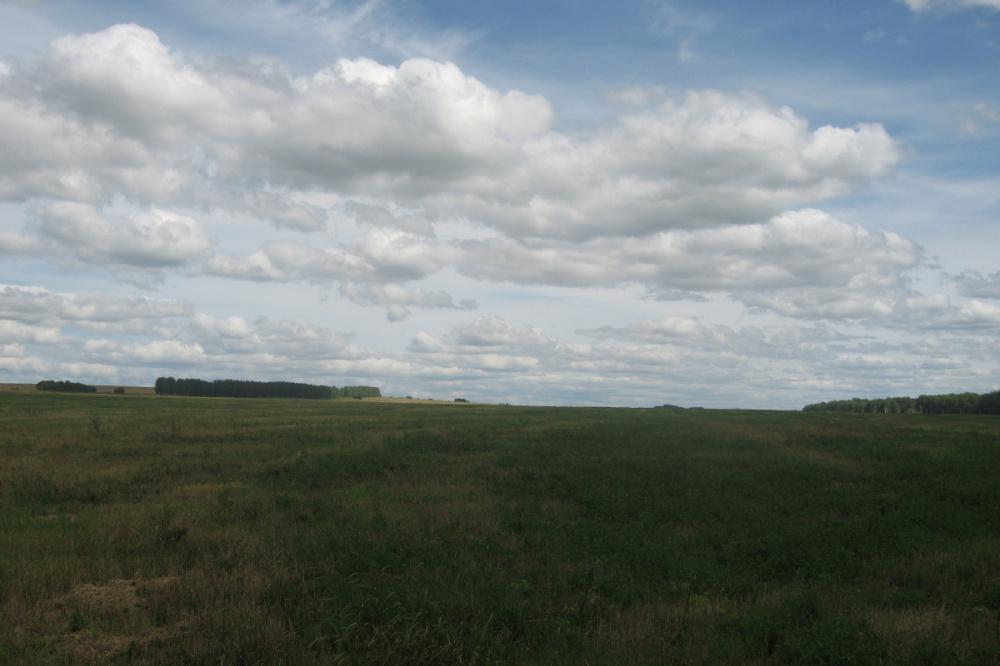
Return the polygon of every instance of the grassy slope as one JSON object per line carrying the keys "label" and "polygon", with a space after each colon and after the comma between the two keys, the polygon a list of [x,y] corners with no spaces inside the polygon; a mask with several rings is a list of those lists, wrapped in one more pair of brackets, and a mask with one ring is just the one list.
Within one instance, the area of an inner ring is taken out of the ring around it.
{"label": "grassy slope", "polygon": [[532,408],[352,401],[228,400],[4,392],[0,402],[0,663],[484,663],[503,662],[845,664],[870,663],[1000,663],[1000,420],[995,417],[933,417],[722,411]]}

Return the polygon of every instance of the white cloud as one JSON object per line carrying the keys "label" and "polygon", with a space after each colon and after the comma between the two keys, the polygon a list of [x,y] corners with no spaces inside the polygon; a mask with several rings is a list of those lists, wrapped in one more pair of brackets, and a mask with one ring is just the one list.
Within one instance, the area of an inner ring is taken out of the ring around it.
{"label": "white cloud", "polygon": [[[208,80],[203,73],[181,63],[151,30],[132,24],[114,25],[97,33],[63,37],[53,41],[41,67],[42,74],[47,78],[45,92],[54,107],[64,109],[86,120],[109,123],[119,135],[135,139],[148,146],[170,147],[187,128],[200,127],[225,136],[231,123],[242,118],[231,105],[234,98]],[[257,119],[251,113],[240,125]]]}
{"label": "white cloud", "polygon": [[582,140],[551,134],[525,145],[523,165],[515,179],[505,186],[500,196],[467,197],[460,205],[469,218],[482,221],[511,236],[582,238],[597,236],[634,236],[672,229],[699,228],[761,221],[797,205],[843,195],[870,179],[883,175],[901,158],[897,145],[880,125],[864,124],[852,129],[822,127],[810,132],[806,122],[789,109],[772,107],[756,94],[735,95],[713,91],[689,91],[682,100],[671,99],[653,109],[630,112],[592,139]]}
{"label": "white cloud", "polygon": [[[0,251],[30,254],[48,251],[65,268],[105,267],[119,279],[144,287],[176,269],[248,280],[334,282],[352,302],[384,306],[393,322],[409,316],[409,308],[465,308],[448,294],[407,285],[451,267],[468,276],[515,283],[590,287],[639,282],[655,293],[814,288],[844,294],[831,305],[815,306],[813,296],[779,294],[754,300],[787,313],[858,313],[842,303],[873,287],[890,292],[920,254],[912,244],[892,235],[870,233],[811,210],[784,214],[789,208],[841,196],[890,171],[902,153],[880,124],[811,128],[789,108],[772,106],[758,94],[692,90],[677,98],[653,90],[613,123],[586,135],[553,131],[554,110],[541,96],[493,89],[451,64],[416,58],[391,67],[368,59],[340,60],[310,77],[294,77],[279,64],[268,60],[185,62],[148,29],[122,24],[100,32],[57,39],[37,66],[24,65],[0,82],[0,145],[21,158],[0,166],[0,197],[57,199],[40,206],[36,235],[5,231]],[[174,210],[215,210],[231,216],[246,213],[291,230],[324,231],[332,209],[316,204],[318,193],[371,228],[339,246],[271,239],[246,256],[226,252],[225,244],[214,247],[202,222]],[[435,237],[436,226],[471,231],[444,241]]]}
{"label": "white cloud", "polygon": [[74,378],[85,378],[89,381],[93,381],[105,383],[114,383],[118,373],[118,368],[112,365],[94,363],[78,362],[62,363],[58,367],[59,376],[67,375]]}
{"label": "white cloud", "polygon": [[191,318],[191,324],[194,329],[204,333],[226,339],[244,339],[253,335],[252,329],[243,317],[234,316],[223,319],[217,319],[203,313],[198,313]]}
{"label": "white cloud", "polygon": [[204,363],[205,359],[204,351],[200,345],[184,343],[179,341],[163,340],[144,344],[125,346],[121,353],[113,355],[117,361],[121,361],[126,356],[138,363],[159,365],[172,364],[196,365]]}
{"label": "white cloud", "polygon": [[0,368],[14,376],[43,377],[50,372],[52,365],[37,357],[31,357],[25,356],[25,349],[17,345],[0,346]]}
{"label": "white cloud", "polygon": [[265,322],[257,326],[255,333],[260,338],[260,346],[256,351],[285,359],[301,366],[313,361],[333,359],[352,358],[362,352],[351,344],[352,336],[334,332],[324,327],[318,326],[302,318],[293,318],[274,322]]}
{"label": "white cloud", "polygon": [[407,306],[414,306],[422,308],[475,309],[476,305],[473,300],[466,300],[456,303],[451,295],[441,291],[429,292],[422,289],[409,288],[398,284],[374,285],[359,285],[351,283],[343,283],[340,289],[341,293],[354,303],[365,305],[374,304],[386,307],[387,317],[390,321],[400,321],[412,314]]}
{"label": "white cloud", "polygon": [[546,99],[515,90],[500,92],[467,75],[453,64],[413,58],[393,67],[365,59],[341,60],[310,77],[296,77],[267,61],[184,64],[150,31],[131,24],[87,35],[56,40],[37,70],[26,66],[0,84],[0,115],[5,153],[21,156],[0,172],[0,195],[13,199],[41,195],[94,204],[117,195],[165,208],[198,204],[248,212],[301,231],[323,228],[326,212],[301,200],[300,194],[317,189],[347,197],[380,198],[427,209],[437,220],[470,219],[514,236],[575,237],[643,234],[673,228],[692,228],[759,221],[790,207],[843,195],[868,180],[885,174],[901,157],[895,142],[879,124],[861,124],[854,128],[821,127],[813,131],[790,109],[771,106],[758,95],[696,90],[648,109],[631,110],[593,136],[572,136],[552,131],[553,110]]}
{"label": "white cloud", "polygon": [[[296,63],[261,57],[211,59],[165,46],[156,33],[133,24],[57,39],[41,57],[6,61],[0,73],[0,198],[15,210],[0,230],[0,252],[23,263],[44,256],[65,271],[87,271],[79,293],[0,285],[0,366],[24,374],[47,372],[151,382],[156,373],[383,385],[389,392],[513,401],[621,404],[784,404],[782,396],[815,393],[817,401],[860,385],[902,385],[907,377],[929,378],[928,362],[957,382],[980,371],[969,360],[985,352],[987,370],[1000,364],[996,276],[962,272],[948,294],[921,294],[910,277],[927,263],[923,247],[899,234],[876,230],[883,218],[850,209],[858,200],[843,198],[890,174],[903,157],[902,145],[880,124],[854,120],[813,127],[803,115],[755,93],[632,87],[615,92],[616,107],[602,125],[573,131],[558,123],[551,103],[539,94],[495,88],[445,59],[408,58],[389,66],[370,58],[333,59],[317,73]],[[361,3],[353,16],[339,5],[254,2],[253,7],[278,19],[271,37],[286,36],[289,23],[336,40],[359,40],[347,26],[392,25],[381,3]],[[659,25],[692,63],[715,23],[666,3]],[[136,284],[160,281],[177,300],[114,295],[89,286],[106,277],[95,268]],[[966,132],[979,136],[995,118],[992,104],[968,105]],[[394,350],[404,332],[353,306],[384,308],[389,321],[413,320],[408,348]],[[419,51],[419,40],[389,30],[379,39]],[[220,5],[186,4],[190,16],[214,14]],[[835,199],[844,212],[836,217],[816,208]],[[319,284],[326,302],[316,307],[310,286]],[[907,197],[927,217],[927,197]],[[258,14],[232,18],[232,26],[260,19]],[[840,108],[822,112],[839,119],[854,115]],[[330,47],[330,54],[371,53]]]}
{"label": "white cloud", "polygon": [[[213,274],[248,280],[339,282],[343,293],[356,303],[456,307],[447,293],[431,295],[402,286],[393,280],[421,280],[451,266],[467,277],[526,285],[546,285],[583,288],[634,283],[644,285],[650,293],[671,300],[678,292],[729,293],[758,307],[770,307],[792,317],[867,317],[888,313],[905,291],[905,273],[922,261],[922,248],[892,232],[871,232],[812,208],[782,214],[766,223],[693,231],[670,231],[639,238],[595,238],[587,240],[489,238],[481,240],[439,241],[397,231],[377,230],[357,239],[351,248],[319,248],[293,243],[271,243],[247,257],[214,257],[206,269]],[[396,310],[389,319],[407,314]]]}
{"label": "white cloud", "polygon": [[66,253],[76,260],[91,266],[123,265],[139,268],[157,269],[170,266],[177,266],[212,255],[211,245],[201,225],[195,219],[163,210],[133,213],[125,219],[109,221],[96,209],[86,204],[59,202],[45,207],[40,214],[40,230],[43,235],[59,244]]}
{"label": "white cloud", "polygon": [[40,344],[58,344],[65,339],[57,328],[32,325],[15,321],[0,319],[0,343],[22,342],[30,342]]}
{"label": "white cloud", "polygon": [[588,338],[605,341],[618,341],[633,345],[646,345],[675,350],[679,357],[693,352],[730,355],[730,358],[756,358],[808,360],[815,361],[825,358],[831,347],[844,343],[848,339],[826,326],[795,327],[789,326],[746,326],[736,329],[723,325],[707,325],[697,318],[679,318],[675,317],[656,321],[642,320],[618,329],[610,326],[578,332]]}
{"label": "white cloud", "polygon": [[0,254],[31,256],[39,256],[45,254],[47,248],[43,242],[36,237],[19,232],[6,230],[0,230]]}
{"label": "white cloud", "polygon": [[900,313],[910,324],[928,329],[953,329],[971,332],[976,329],[1000,329],[1000,306],[974,299],[954,306],[949,299],[939,294],[929,306],[926,302],[932,298],[924,297],[921,303],[915,306],[912,298],[905,302],[906,308]]}
{"label": "white cloud", "polygon": [[273,221],[278,226],[307,232],[320,230],[325,227],[328,215],[326,209],[304,202],[293,201],[288,195],[283,196],[261,190],[248,195],[247,200],[246,210],[259,217]]}
{"label": "white cloud", "polygon": [[454,340],[460,345],[467,349],[473,348],[477,349],[501,347],[505,349],[536,350],[549,349],[554,346],[554,342],[538,327],[527,326],[515,327],[496,315],[484,315],[478,319],[471,325],[459,328],[453,334]]}
{"label": "white cloud", "polygon": [[472,394],[516,402],[529,402],[559,385],[560,394],[586,404],[657,404],[653,401],[692,404],[725,404],[730,390],[744,391],[753,386],[771,392],[818,390],[829,375],[826,366],[830,358],[844,352],[854,341],[823,326],[803,327],[745,327],[738,329],[705,323],[695,318],[672,318],[659,321],[643,320],[621,328],[607,327],[577,332],[592,341],[587,343],[566,343],[531,325],[514,325],[495,315],[485,315],[440,337],[421,332],[412,339],[409,350],[412,366],[423,367],[418,377],[430,380],[439,392],[455,385]]}
{"label": "white cloud", "polygon": [[0,318],[31,324],[42,324],[52,326],[76,326],[88,324],[119,323],[135,320],[159,319],[186,316],[191,313],[191,305],[176,300],[156,299],[143,296],[119,296],[99,293],[83,294],[56,293],[40,287],[5,285],[0,283]]}
{"label": "white cloud", "polygon": [[996,298],[1000,299],[1000,271],[984,276],[980,273],[973,271],[965,271],[956,278],[960,293],[966,296],[976,298]]}
{"label": "white cloud", "polygon": [[984,102],[974,104],[970,109],[961,112],[958,116],[958,120],[961,134],[973,137],[978,139],[982,137],[982,129],[988,124],[1000,122],[1000,110],[999,110]]}
{"label": "white cloud", "polygon": [[885,29],[880,27],[876,29],[870,30],[864,33],[862,37],[863,41],[878,41],[884,38],[886,34]]}
{"label": "white cloud", "polygon": [[469,309],[476,306],[469,299],[456,303],[450,295],[441,291],[429,292],[419,288],[405,286],[401,281],[419,280],[439,271],[461,252],[446,244],[430,242],[423,237],[389,229],[378,228],[354,240],[350,248],[320,248],[292,242],[268,243],[260,250],[244,257],[213,257],[203,269],[210,274],[255,281],[287,281],[336,282],[340,284],[340,292],[355,304],[384,306],[391,321],[404,320],[410,313],[408,307]]}
{"label": "white cloud", "polygon": [[218,255],[214,256],[205,264],[203,269],[207,274],[260,282],[267,281],[287,281],[291,278],[274,266],[265,251],[259,251],[245,257],[224,256]]}
{"label": "white cloud", "polygon": [[935,9],[946,10],[950,10],[976,8],[984,8],[994,10],[1000,9],[1000,0],[897,0],[908,5],[910,9],[916,12],[921,12]]}
{"label": "white cloud", "polygon": [[715,29],[715,20],[709,14],[692,12],[681,9],[671,0],[659,0],[657,16],[653,23],[653,28],[666,36],[677,39],[677,48],[678,60],[682,63],[700,59],[696,46],[699,39]]}
{"label": "white cloud", "polygon": [[[874,233],[836,219],[820,211],[809,209],[784,214],[766,223],[689,232],[671,231],[640,239],[596,239],[585,243],[523,242],[504,239],[462,244],[467,253],[458,266],[468,275],[525,284],[580,286],[612,285],[633,282],[645,285],[653,294],[662,293],[668,298],[677,291],[725,292],[763,307],[766,298],[797,299],[797,308],[774,301],[771,306],[793,316],[858,316],[874,314],[871,306],[879,299],[896,299],[902,291],[904,273],[919,263],[922,252],[914,243],[889,232]],[[774,294],[762,298],[760,292]]]}
{"label": "white cloud", "polygon": [[[189,304],[145,297],[121,297],[93,294],[58,294],[42,288],[0,285],[0,358],[47,357],[45,368],[76,376],[115,377],[122,375],[143,377],[142,382],[152,382],[149,372],[191,372],[183,368],[195,368],[212,376],[264,377],[292,373],[299,377],[320,377],[329,363],[356,363],[375,358],[374,352],[354,345],[350,334],[338,333],[300,318],[251,322],[240,316],[218,318],[202,313],[193,313]],[[24,372],[42,366],[19,360],[0,365]],[[117,338],[122,334],[141,337],[139,342],[127,342]]]}

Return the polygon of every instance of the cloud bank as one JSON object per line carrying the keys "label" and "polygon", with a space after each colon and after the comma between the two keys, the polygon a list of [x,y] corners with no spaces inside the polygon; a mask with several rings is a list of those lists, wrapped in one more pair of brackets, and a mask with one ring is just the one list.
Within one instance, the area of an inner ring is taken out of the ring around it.
{"label": "cloud bank", "polygon": [[[839,196],[886,174],[902,157],[898,145],[878,123],[812,129],[789,108],[772,106],[757,94],[693,90],[647,107],[629,107],[614,124],[582,135],[558,131],[553,107],[541,96],[493,89],[450,64],[415,58],[393,67],[365,59],[340,60],[309,77],[294,77],[275,60],[186,60],[166,47],[154,32],[136,25],[119,25],[97,33],[59,38],[37,62],[10,66],[0,83],[0,145],[6,158],[0,166],[0,194],[6,201],[36,201],[33,225],[4,232],[2,249],[9,254],[45,254],[64,265],[157,276],[170,267],[246,280],[311,280],[335,282],[354,302],[452,308],[448,295],[431,295],[403,286],[450,266],[471,277],[524,284],[611,285],[634,281],[658,289],[752,290],[803,286],[812,278],[850,282],[845,264],[861,273],[894,271],[914,264],[917,252],[900,239],[867,235],[816,211],[785,211]],[[315,241],[266,240],[252,253],[237,256],[210,242],[204,219],[217,210],[265,221],[279,230],[320,233],[348,222],[371,225],[368,232],[336,246],[318,247]],[[814,250],[819,266],[790,265],[789,244]],[[464,225],[465,238],[439,239],[434,225]],[[124,200],[132,211],[114,218],[107,211]],[[838,252],[863,255],[860,262],[837,256]],[[697,266],[713,266],[708,274],[694,274]]]}
{"label": "cloud bank", "polygon": [[[150,383],[157,373],[391,382],[411,394],[413,384],[511,402],[563,400],[632,403],[663,386],[663,376],[721,402],[736,397],[725,385],[755,386],[754,391],[826,390],[845,367],[878,369],[888,391],[923,361],[945,355],[924,340],[902,351],[886,337],[919,329],[996,331],[996,277],[964,272],[954,283],[968,303],[916,290],[910,276],[925,263],[924,248],[898,233],[870,228],[822,210],[824,205],[888,177],[904,158],[902,145],[877,121],[813,127],[801,115],[752,91],[631,89],[607,124],[582,130],[564,128],[553,105],[541,94],[493,88],[449,62],[413,57],[390,66],[367,58],[339,59],[306,76],[269,57],[213,58],[172,50],[149,28],[121,23],[100,32],[58,38],[37,58],[5,60],[0,72],[0,202],[19,211],[0,227],[0,254],[13,261],[44,261],[64,274],[110,276],[114,284],[150,289],[170,284],[211,285],[244,293],[267,286],[333,288],[339,308],[382,308],[389,327],[417,317],[429,330],[408,330],[397,350],[370,347],[346,320],[335,326],[312,312],[269,320],[265,303],[258,312],[220,312],[197,297],[163,298],[120,291],[73,293],[12,280],[0,290],[0,368],[18,375],[55,374]],[[551,332],[506,313],[483,313],[481,302],[500,289],[581,291],[626,289],[667,310],[676,302],[716,304],[729,320],[753,318],[754,324],[709,323],[707,316],[669,316]],[[838,326],[878,329],[872,338],[837,331]],[[674,17],[664,30],[692,29]],[[975,374],[970,363],[958,363],[953,372]],[[932,3],[910,2],[916,12]]]}

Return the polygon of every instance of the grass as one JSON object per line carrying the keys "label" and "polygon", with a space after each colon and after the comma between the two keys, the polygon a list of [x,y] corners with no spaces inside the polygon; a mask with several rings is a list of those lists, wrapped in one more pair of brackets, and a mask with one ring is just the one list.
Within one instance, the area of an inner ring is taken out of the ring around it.
{"label": "grass", "polygon": [[417,402],[192,399],[135,395],[65,395],[6,391],[0,402],[0,663],[408,664],[413,663],[1000,664],[1000,420],[995,417],[517,407]]}

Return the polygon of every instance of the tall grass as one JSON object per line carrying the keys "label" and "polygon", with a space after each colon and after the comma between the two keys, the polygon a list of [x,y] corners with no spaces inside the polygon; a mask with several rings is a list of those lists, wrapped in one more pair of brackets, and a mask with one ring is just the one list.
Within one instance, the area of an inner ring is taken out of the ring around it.
{"label": "tall grass", "polygon": [[683,663],[822,664],[1000,663],[1000,421],[994,417],[508,407],[351,401],[324,402],[96,395],[43,395],[3,392],[0,406],[0,663]]}

